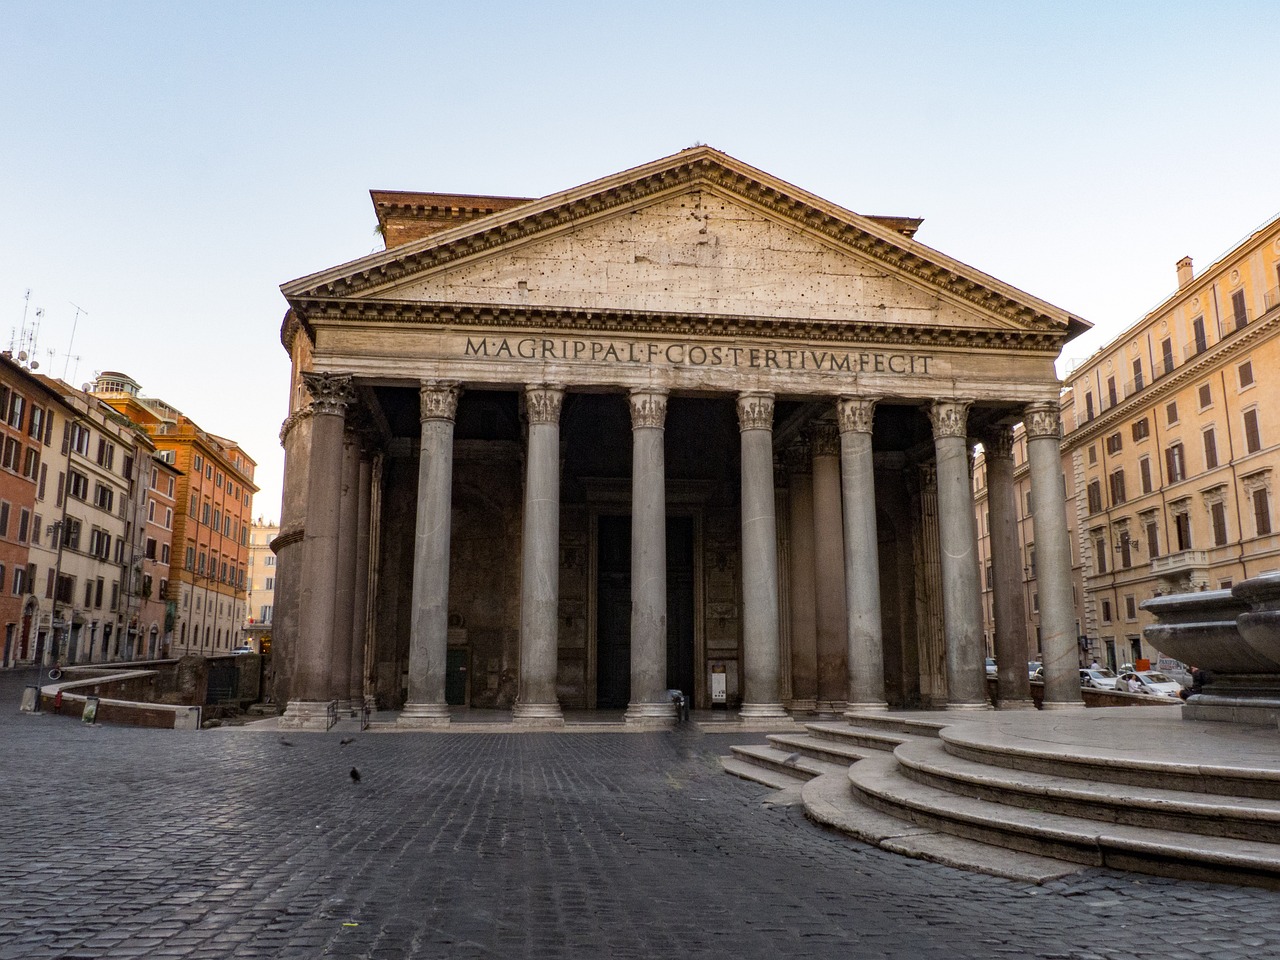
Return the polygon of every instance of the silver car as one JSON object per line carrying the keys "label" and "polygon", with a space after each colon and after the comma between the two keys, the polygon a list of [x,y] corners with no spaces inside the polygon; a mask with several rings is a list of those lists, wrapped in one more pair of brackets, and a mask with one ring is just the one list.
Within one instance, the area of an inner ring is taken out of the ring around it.
{"label": "silver car", "polygon": [[1117,676],[1109,668],[1081,668],[1079,672],[1082,687],[1087,688],[1109,690],[1117,690]]}

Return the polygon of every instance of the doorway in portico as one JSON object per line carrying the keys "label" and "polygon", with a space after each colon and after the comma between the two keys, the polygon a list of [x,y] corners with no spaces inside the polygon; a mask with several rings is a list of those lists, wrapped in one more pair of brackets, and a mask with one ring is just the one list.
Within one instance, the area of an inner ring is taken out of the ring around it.
{"label": "doorway in portico", "polygon": [[[630,698],[631,540],[631,517],[627,515],[599,515],[596,527],[596,707],[602,709],[621,709],[627,706]],[[692,697],[695,681],[695,599],[694,518],[687,516],[667,517],[667,688],[679,688]]]}

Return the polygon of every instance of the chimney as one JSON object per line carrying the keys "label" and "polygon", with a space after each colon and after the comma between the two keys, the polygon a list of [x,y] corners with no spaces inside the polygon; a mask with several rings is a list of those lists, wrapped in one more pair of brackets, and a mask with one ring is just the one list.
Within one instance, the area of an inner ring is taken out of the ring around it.
{"label": "chimney", "polygon": [[1186,287],[1193,279],[1194,275],[1192,258],[1189,256],[1185,256],[1177,262],[1176,267],[1177,271],[1178,287],[1180,290]]}

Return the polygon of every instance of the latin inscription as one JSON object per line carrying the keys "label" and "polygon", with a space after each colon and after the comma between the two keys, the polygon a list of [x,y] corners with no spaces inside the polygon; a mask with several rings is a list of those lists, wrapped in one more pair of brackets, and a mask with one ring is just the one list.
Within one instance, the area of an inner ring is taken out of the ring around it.
{"label": "latin inscription", "polygon": [[620,364],[747,368],[826,372],[912,374],[929,375],[932,356],[899,352],[853,351],[830,351],[807,348],[799,349],[706,345],[682,342],[664,343],[551,338],[475,338],[467,337],[463,356],[471,358],[612,363]]}

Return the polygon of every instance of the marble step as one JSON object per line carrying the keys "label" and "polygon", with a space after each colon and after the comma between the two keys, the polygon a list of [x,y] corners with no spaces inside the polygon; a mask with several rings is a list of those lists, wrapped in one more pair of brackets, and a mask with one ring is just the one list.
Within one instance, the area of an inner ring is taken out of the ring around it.
{"label": "marble step", "polygon": [[794,773],[783,772],[734,755],[719,757],[722,769],[727,773],[740,779],[762,785],[776,791],[785,791],[791,789],[799,789],[809,778]]}
{"label": "marble step", "polygon": [[892,752],[897,746],[914,738],[909,734],[888,729],[878,730],[855,726],[841,721],[805,723],[805,728],[810,737],[836,742],[855,748],[861,748],[866,751]]}
{"label": "marble step", "polygon": [[798,751],[789,751],[766,745],[731,746],[732,756],[738,759],[778,773],[789,775],[804,780],[830,773],[841,774],[848,768],[848,763],[834,763],[802,754]]}
{"label": "marble step", "polygon": [[1104,747],[1067,746],[1059,743],[1040,743],[981,724],[962,724],[943,730],[940,735],[948,753],[973,762],[1029,772],[1140,787],[1276,800],[1280,801],[1280,768],[1244,762],[1210,764],[1135,756],[1132,750],[1108,750]]}
{"label": "marble step", "polygon": [[868,749],[837,740],[814,737],[808,734],[771,734],[766,738],[771,745],[788,753],[797,752],[813,758],[844,766],[862,759],[867,755]]}
{"label": "marble step", "polygon": [[957,794],[907,779],[894,756],[872,756],[850,767],[848,777],[853,798],[884,814],[910,821],[934,831],[1023,852],[1081,864],[1188,879],[1280,887],[1280,844],[1209,836],[1088,820],[1042,810],[1032,810]]}
{"label": "marble step", "polygon": [[1120,784],[992,766],[952,755],[937,740],[903,744],[894,752],[904,776],[916,782],[966,796],[1029,809],[1059,813],[1078,818],[1169,831],[1280,843],[1280,801]]}
{"label": "marble step", "polygon": [[887,814],[858,802],[852,796],[847,779],[839,777],[820,777],[807,782],[800,788],[806,816],[815,823],[838,831],[892,853],[1024,882],[1039,884],[1078,872],[1085,868],[1079,864],[997,846],[947,834]]}
{"label": "marble step", "polygon": [[956,722],[955,716],[945,720],[889,711],[866,711],[847,715],[845,722],[850,725],[875,730],[909,734],[915,736],[936,737],[944,728]]}

